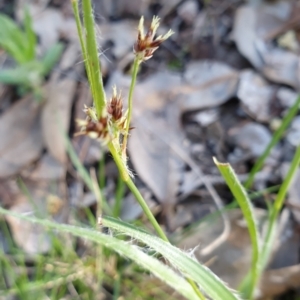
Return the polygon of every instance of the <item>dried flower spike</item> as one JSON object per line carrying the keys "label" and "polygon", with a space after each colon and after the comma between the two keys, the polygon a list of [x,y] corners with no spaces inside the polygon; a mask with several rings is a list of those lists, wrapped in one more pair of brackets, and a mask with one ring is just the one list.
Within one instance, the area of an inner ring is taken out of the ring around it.
{"label": "dried flower spike", "polygon": [[164,35],[160,35],[154,39],[156,33],[159,26],[159,23],[160,19],[156,16],[154,16],[151,23],[150,27],[145,35],[144,30],[144,19],[145,18],[141,17],[138,29],[138,36],[137,40],[134,45],[134,50],[135,54],[139,57],[141,61],[145,61],[149,59],[153,56],[154,51],[158,49],[158,48],[161,44],[163,42],[171,36],[174,32],[170,30]]}
{"label": "dried flower spike", "polygon": [[78,125],[81,127],[81,131],[76,133],[75,135],[77,136],[82,135],[86,135],[94,139],[99,139],[105,144],[110,141],[110,137],[108,129],[108,121],[107,117],[102,117],[98,120],[92,120],[88,115],[87,120],[76,120]]}
{"label": "dried flower spike", "polygon": [[121,96],[121,91],[118,95],[117,92],[116,86],[114,86],[113,89],[113,95],[107,106],[107,111],[109,115],[111,115],[112,120],[115,122],[119,121],[122,118],[123,112],[122,113],[123,107],[123,102]]}

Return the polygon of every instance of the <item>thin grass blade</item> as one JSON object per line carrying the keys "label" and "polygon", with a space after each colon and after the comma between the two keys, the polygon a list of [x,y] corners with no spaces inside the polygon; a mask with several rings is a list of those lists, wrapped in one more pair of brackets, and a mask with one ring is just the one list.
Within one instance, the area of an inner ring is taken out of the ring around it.
{"label": "thin grass blade", "polygon": [[109,217],[104,217],[102,221],[103,225],[120,233],[124,234],[141,241],[165,257],[174,267],[182,272],[186,278],[190,279],[197,283],[200,286],[201,290],[214,300],[232,300],[241,299],[237,293],[229,288],[215,275],[206,267],[202,265],[181,250],[157,237],[137,228],[132,225],[123,222]]}
{"label": "thin grass blade", "polygon": [[[146,254],[143,250],[141,250],[136,246],[108,235],[106,235],[94,229],[84,228],[63,224],[59,224],[52,221],[27,216],[6,210],[0,207],[0,214],[10,215],[18,218],[44,226],[50,229],[55,229],[61,232],[68,232],[76,236],[90,240],[102,245],[120,254],[120,255],[130,259],[152,273],[173,288],[183,296],[190,300],[198,300],[198,297],[190,285],[185,279],[170,268],[155,258]],[[232,298],[222,298],[230,300]]]}
{"label": "thin grass blade", "polygon": [[269,144],[263,153],[256,162],[251,171],[248,178],[244,184],[245,188],[248,189],[252,186],[254,179],[255,175],[262,167],[266,158],[268,157],[272,149],[278,142],[280,140],[286,129],[297,113],[299,109],[300,101],[300,95],[283,119],[281,124],[277,130],[275,131]]}
{"label": "thin grass blade", "polygon": [[259,233],[258,229],[251,200],[249,198],[244,188],[238,179],[234,171],[228,163],[222,163],[218,162],[216,158],[213,158],[215,163],[229,188],[237,201],[243,213],[243,215],[246,221],[252,245],[252,261],[250,279],[250,284],[244,287],[243,288],[242,293],[247,299],[251,299],[258,279],[258,267],[260,251]]}

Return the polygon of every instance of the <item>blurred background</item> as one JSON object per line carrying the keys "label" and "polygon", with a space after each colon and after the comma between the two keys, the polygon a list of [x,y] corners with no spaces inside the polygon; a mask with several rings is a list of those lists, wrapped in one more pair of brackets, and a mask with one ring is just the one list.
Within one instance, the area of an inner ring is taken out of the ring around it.
{"label": "blurred background", "polygon": [[[297,102],[300,86],[300,3],[296,0],[276,1],[244,0],[94,0],[93,4],[101,65],[107,95],[111,95],[113,84],[122,90],[125,106],[130,82],[131,66],[134,58],[133,45],[136,39],[139,19],[143,14],[147,27],[155,14],[162,19],[158,34],[163,34],[171,28],[175,33],[155,52],[153,57],[141,66],[134,95],[133,129],[129,141],[129,165],[135,176],[134,180],[155,215],[174,243],[186,250],[192,249],[196,257],[210,268],[233,288],[237,287],[251,264],[251,245],[244,219],[212,159],[230,163],[242,181],[246,181],[253,166],[266,149],[290,108]],[[110,214],[123,220],[149,227],[139,206],[122,181],[107,149],[97,141],[85,136],[73,136],[78,130],[75,119],[85,119],[84,105],[91,106],[92,100],[86,76],[70,0],[0,0],[0,206],[19,213],[32,214],[61,223],[91,225],[91,219],[97,216],[97,202],[88,182],[82,178],[82,168],[86,169],[92,180],[99,183],[103,199],[111,209]],[[107,250],[103,252],[103,284],[98,286],[94,244],[62,233],[51,234],[41,227],[7,216],[0,215],[0,299],[182,299],[166,286],[128,261]],[[278,235],[269,266],[257,291],[257,299],[300,300],[300,172],[298,172],[291,187],[278,223]],[[274,199],[300,141],[300,116],[296,114],[289,122],[289,126],[280,140],[271,150],[251,185],[246,188],[255,206],[255,211],[262,232],[268,214],[267,207]]]}

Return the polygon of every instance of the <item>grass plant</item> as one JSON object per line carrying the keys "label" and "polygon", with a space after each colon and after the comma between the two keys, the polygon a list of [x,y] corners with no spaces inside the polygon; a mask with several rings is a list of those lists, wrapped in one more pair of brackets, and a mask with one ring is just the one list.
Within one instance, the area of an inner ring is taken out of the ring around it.
{"label": "grass plant", "polygon": [[16,65],[12,68],[4,69],[0,71],[0,82],[12,85],[16,85],[19,89],[19,93],[22,94],[28,91],[33,91],[37,99],[41,99],[41,89],[45,76],[47,76],[61,55],[63,48],[62,44],[58,43],[52,47],[47,51],[42,59],[38,59],[36,55],[37,41],[33,28],[32,19],[27,8],[25,9],[24,16],[24,30],[20,29],[18,25],[14,21],[4,14],[0,14],[0,48],[4,49],[15,61]]}
{"label": "grass plant", "polygon": [[[232,290],[207,268],[189,254],[170,244],[168,237],[155,218],[143,197],[132,179],[132,175],[127,164],[127,142],[130,130],[132,111],[134,109],[133,94],[139,68],[144,61],[150,59],[161,43],[171,36],[172,30],[162,36],[155,37],[159,24],[159,19],[154,17],[148,31],[144,33],[144,19],[140,20],[137,39],[134,48],[135,57],[132,72],[132,77],[128,99],[128,110],[123,114],[123,98],[114,87],[112,99],[107,99],[104,89],[95,33],[95,27],[91,4],[91,0],[82,0],[83,17],[81,21],[77,0],[71,0],[74,12],[83,57],[95,106],[84,108],[88,119],[77,121],[82,128],[79,134],[83,134],[99,139],[102,144],[107,147],[118,168],[120,176],[117,189],[115,206],[111,208],[104,198],[101,189],[105,186],[104,167],[104,159],[100,164],[99,179],[95,173],[89,174],[78,158],[67,135],[66,138],[67,150],[71,160],[87,187],[95,193],[98,202],[97,221],[91,220],[91,227],[78,223],[74,225],[59,224],[42,216],[36,217],[16,213],[0,207],[0,215],[8,215],[43,226],[53,234],[53,248],[49,256],[36,256],[37,264],[34,280],[26,273],[25,255],[21,254],[21,269],[18,273],[12,261],[16,259],[17,255],[11,260],[0,251],[0,264],[5,271],[5,280],[0,281],[0,296],[18,295],[22,299],[31,299],[37,295],[42,299],[50,295],[52,299],[60,299],[69,293],[84,295],[85,299],[95,299],[95,293],[102,293],[102,282],[109,282],[113,290],[113,298],[117,300],[122,293],[122,286],[126,281],[125,268],[118,268],[117,264],[123,259],[129,259],[167,284],[187,299],[205,299],[224,300],[253,299],[257,285],[270,256],[276,232],[276,222],[289,187],[300,162],[300,147],[297,148],[293,161],[274,202],[270,207],[268,226],[264,237],[259,233],[252,203],[246,191],[229,164],[214,161],[239,205],[246,221],[252,244],[252,260],[251,269],[241,285],[239,292]],[[137,227],[117,219],[120,215],[125,184],[133,194],[158,235],[154,236],[142,227]],[[300,101],[300,96],[284,119],[280,127],[275,133],[270,144],[253,169],[245,185],[248,189],[252,185],[254,176],[297,112]],[[70,234],[80,240],[97,245],[95,251],[83,261],[73,248],[67,253],[62,242],[55,238],[54,232],[61,234]],[[30,59],[34,59],[35,42],[30,19],[25,19],[25,33],[30,44],[26,53]],[[25,64],[17,50],[7,48],[20,64]],[[105,276],[104,263],[110,264],[109,276]],[[50,271],[46,277],[42,275],[47,265]],[[88,286],[85,281],[89,276],[94,279]],[[14,33],[20,37],[20,32],[14,27]],[[59,264],[61,258],[64,252],[64,262]],[[169,264],[163,263],[161,258],[165,259]],[[141,296],[144,291],[137,291]],[[16,250],[18,255],[21,250]],[[91,213],[91,219],[95,217]]]}

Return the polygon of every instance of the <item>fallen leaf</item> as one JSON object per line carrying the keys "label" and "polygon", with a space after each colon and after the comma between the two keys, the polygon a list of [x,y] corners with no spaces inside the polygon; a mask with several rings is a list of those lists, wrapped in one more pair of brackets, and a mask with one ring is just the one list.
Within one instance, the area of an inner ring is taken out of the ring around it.
{"label": "fallen leaf", "polygon": [[246,70],[241,72],[240,76],[240,80],[238,88],[237,94],[244,108],[249,115],[256,120],[260,122],[265,122],[270,121],[271,117],[270,112],[270,103],[272,98],[275,94],[275,89],[271,86],[258,74],[251,70]]}
{"label": "fallen leaf", "polygon": [[74,18],[66,18],[61,10],[54,8],[47,8],[39,11],[33,15],[33,27],[35,32],[39,38],[39,44],[42,53],[44,53],[58,42],[62,38],[69,41],[74,42],[78,42],[78,37],[76,25]]}
{"label": "fallen leaf", "polygon": [[40,109],[40,105],[34,100],[32,96],[28,96],[20,100],[6,111],[0,118],[0,178],[6,178],[16,174],[24,167],[28,165],[40,156],[43,146],[43,142],[41,132],[39,115]]}
{"label": "fallen leaf", "polygon": [[[42,127],[44,140],[47,148],[50,154],[61,163],[64,164],[67,158],[65,143],[65,133],[67,133],[69,129],[72,104],[76,90],[77,83],[75,75],[82,70],[83,66],[78,64],[63,76],[59,73],[53,73],[47,88],[47,101],[42,112]],[[78,43],[74,43],[69,45],[64,54],[61,61],[60,66],[67,66],[74,65],[78,59],[80,51]]]}
{"label": "fallen leaf", "polygon": [[198,5],[197,1],[193,0],[189,0],[184,2],[178,7],[178,15],[183,21],[189,25],[192,25],[195,21],[199,12],[198,11]]}
{"label": "fallen leaf", "polygon": [[135,127],[129,140],[129,150],[131,154],[131,160],[137,172],[142,179],[150,188],[159,201],[163,204],[166,213],[170,213],[176,202],[176,195],[178,191],[180,181],[180,177],[183,170],[184,164],[172,149],[172,145],[176,144],[181,146],[183,139],[182,133],[179,129],[179,116],[178,105],[170,104],[163,113],[156,111],[152,111],[144,112],[140,115],[135,115],[133,123]]}
{"label": "fallen leaf", "polygon": [[264,48],[261,52],[261,55],[264,59],[264,64],[261,69],[265,76],[272,81],[288,85],[297,89],[300,87],[300,59],[298,55],[294,53],[278,48],[273,48],[269,50]]}
{"label": "fallen leaf", "polygon": [[0,183],[0,203],[2,207],[9,207],[14,205],[14,202],[16,198],[16,196],[19,192],[19,189],[15,180],[9,179],[7,180],[1,180]]}
{"label": "fallen leaf", "polygon": [[291,13],[292,5],[289,3],[281,1],[277,1],[276,3],[259,3],[256,5],[247,4],[242,6],[237,9],[234,18],[234,24],[232,33],[232,37],[242,55],[244,55],[257,69],[261,68],[264,63],[260,55],[258,47],[264,41],[264,37],[268,35],[271,32],[281,27],[288,19]]}
{"label": "fallen leaf", "polygon": [[26,169],[23,170],[21,174],[23,178],[24,177],[28,179],[36,181],[41,180],[60,180],[64,178],[65,176],[66,171],[64,166],[53,157],[51,155],[47,153],[42,156],[42,157],[36,165],[37,166],[31,166]]}
{"label": "fallen leaf", "polygon": [[[231,288],[237,288],[246,274],[248,273],[251,263],[252,255],[252,247],[246,223],[240,210],[231,210],[227,212],[231,225],[231,229],[226,241],[214,250],[206,255],[201,254],[202,249],[206,247],[217,239],[223,231],[224,224],[222,218],[219,216],[211,220],[204,221],[187,236],[178,243],[178,246],[186,251],[190,249],[199,261],[206,263],[209,268],[218,276],[222,278]],[[255,213],[261,224],[266,216],[266,211],[261,209],[255,209]]]}
{"label": "fallen leaf", "polygon": [[210,61],[193,61],[188,65],[184,77],[184,81],[188,84],[183,84],[180,86],[174,87],[174,90],[180,94],[181,103],[180,103],[182,111],[189,111],[219,106],[227,101],[236,94],[237,85],[239,80],[237,71],[223,63]]}
{"label": "fallen leaf", "polygon": [[274,299],[274,297],[278,296],[292,289],[298,289],[300,285],[300,264],[291,266],[274,270],[268,270],[262,277],[258,292],[258,299]]}
{"label": "fallen leaf", "polygon": [[260,56],[256,46],[257,40],[256,24],[257,20],[257,10],[249,5],[245,5],[238,8],[235,14],[234,21],[234,26],[232,34],[232,37],[235,42],[238,49],[240,53],[248,59],[256,68],[260,68],[263,63],[262,59]]}
{"label": "fallen leaf", "polygon": [[[51,247],[51,240],[46,230],[46,228],[38,224],[36,224],[8,215],[7,214],[6,219],[12,232],[13,237],[18,246],[22,248],[26,253],[30,254],[34,254],[45,253],[49,251]],[[23,196],[22,200],[20,199],[10,210],[17,213],[25,214],[34,215],[34,210],[31,204],[29,204]]]}
{"label": "fallen leaf", "polygon": [[231,131],[230,135],[232,136],[235,146],[243,150],[244,155],[250,158],[255,158],[260,156],[266,148],[272,138],[271,134],[268,129],[264,126],[257,123],[251,122],[241,127],[237,128],[236,132]]}
{"label": "fallen leaf", "polygon": [[108,50],[113,54],[116,59],[120,59],[121,58],[130,51],[131,51],[134,43],[137,37],[137,25],[138,25],[136,21],[131,21],[125,20],[116,22],[103,24],[99,26],[99,32],[100,32],[98,40],[103,52],[105,53],[106,49],[102,47],[109,41],[112,43],[112,47]]}
{"label": "fallen leaf", "polygon": [[280,87],[282,88],[279,88],[277,94],[277,98],[279,99],[280,103],[284,108],[288,108],[292,106],[296,101],[298,97],[298,94],[293,90],[289,88],[284,87]]}
{"label": "fallen leaf", "polygon": [[237,9],[235,16],[232,36],[239,50],[253,65],[257,69],[263,72],[266,77],[272,81],[289,85],[298,89],[300,85],[300,59],[296,54],[275,46],[269,41],[266,37],[282,27],[285,22],[288,22],[292,12],[292,3],[285,1],[278,1],[268,4],[265,3],[256,5],[244,5]]}
{"label": "fallen leaf", "polygon": [[146,14],[151,1],[149,0],[141,0],[143,1],[137,0],[125,0],[117,2],[117,6],[116,3],[113,8],[114,14],[116,16],[124,16],[128,15],[132,16],[139,17]]}

